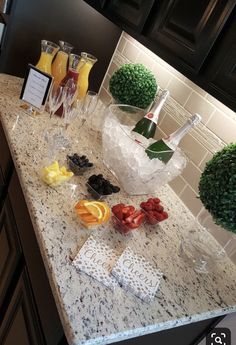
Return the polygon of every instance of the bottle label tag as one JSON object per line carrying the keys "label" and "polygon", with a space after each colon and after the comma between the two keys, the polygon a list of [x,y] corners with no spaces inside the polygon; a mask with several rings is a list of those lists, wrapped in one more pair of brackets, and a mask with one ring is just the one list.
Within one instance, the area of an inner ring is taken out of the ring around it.
{"label": "bottle label tag", "polygon": [[158,118],[158,116],[156,116],[152,113],[150,112],[148,113],[143,117],[149,119],[150,120],[156,124],[157,124]]}

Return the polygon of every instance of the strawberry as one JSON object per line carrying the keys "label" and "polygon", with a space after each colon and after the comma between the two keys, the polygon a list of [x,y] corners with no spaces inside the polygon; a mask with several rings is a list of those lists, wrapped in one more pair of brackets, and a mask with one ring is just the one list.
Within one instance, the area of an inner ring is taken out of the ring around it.
{"label": "strawberry", "polygon": [[165,218],[166,217],[162,215],[164,214],[157,212],[155,216],[156,220],[158,220],[160,222],[164,220]]}
{"label": "strawberry", "polygon": [[153,198],[154,203],[159,204],[160,203],[160,199],[158,198]]}
{"label": "strawberry", "polygon": [[133,206],[124,206],[122,210],[124,217],[125,218],[129,217],[131,215],[135,212],[135,207]]}
{"label": "strawberry", "polygon": [[163,219],[167,219],[168,217],[168,213],[164,211],[163,210],[162,214],[165,218]]}
{"label": "strawberry", "polygon": [[121,211],[119,210],[123,209],[124,206],[126,206],[122,203],[118,204],[116,204],[116,205],[112,207],[112,211],[115,215],[117,213],[115,212]]}
{"label": "strawberry", "polygon": [[161,213],[162,211],[163,213],[164,207],[159,204],[155,204],[154,209],[159,212]]}

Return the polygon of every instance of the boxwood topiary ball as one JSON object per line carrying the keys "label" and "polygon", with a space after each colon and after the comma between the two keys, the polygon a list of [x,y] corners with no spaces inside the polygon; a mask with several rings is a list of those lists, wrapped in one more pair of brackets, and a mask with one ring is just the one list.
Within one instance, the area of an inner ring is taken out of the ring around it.
{"label": "boxwood topiary ball", "polygon": [[212,159],[207,163],[200,180],[199,187],[200,198],[205,207],[212,215],[216,223],[226,229],[235,233],[236,233],[236,144],[230,144],[214,155]]}
{"label": "boxwood topiary ball", "polygon": [[116,71],[113,75],[110,80],[109,86],[110,92],[116,101],[122,104],[126,104],[138,107],[144,109],[148,107],[154,100],[157,92],[158,87],[154,76],[144,65],[140,64],[125,64]]}

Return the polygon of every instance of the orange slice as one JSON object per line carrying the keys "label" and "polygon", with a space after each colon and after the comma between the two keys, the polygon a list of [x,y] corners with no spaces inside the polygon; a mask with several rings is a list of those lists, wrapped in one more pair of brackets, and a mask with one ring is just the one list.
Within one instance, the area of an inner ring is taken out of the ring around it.
{"label": "orange slice", "polygon": [[84,205],[88,212],[98,220],[103,220],[103,214],[100,207],[96,204],[93,202],[86,202]]}
{"label": "orange slice", "polygon": [[102,217],[103,222],[107,222],[109,220],[110,216],[110,210],[109,206],[104,202],[100,202],[96,201],[92,203],[96,205],[101,209],[103,215],[103,219]]}

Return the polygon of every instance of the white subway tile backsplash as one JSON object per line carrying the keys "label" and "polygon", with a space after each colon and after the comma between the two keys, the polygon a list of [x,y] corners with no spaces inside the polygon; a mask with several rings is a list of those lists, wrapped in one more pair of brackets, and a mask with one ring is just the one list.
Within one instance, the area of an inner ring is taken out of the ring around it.
{"label": "white subway tile backsplash", "polygon": [[206,162],[212,158],[214,152],[218,151],[226,144],[230,142],[236,142],[236,114],[187,78],[167,63],[129,35],[123,32],[117,47],[100,91],[100,96],[104,103],[108,104],[111,100],[111,96],[108,91],[110,77],[123,63],[142,63],[154,73],[158,84],[161,89],[167,88],[170,92],[171,96],[166,103],[159,117],[158,128],[156,132],[155,139],[159,139],[171,133],[181,126],[191,114],[197,112],[202,116],[202,124],[191,130],[189,134],[183,138],[180,146],[186,153],[189,159],[188,165],[182,174],[169,183],[169,184],[196,217],[202,208],[202,204],[200,200],[197,196],[198,192],[198,184],[201,174],[205,167]]}
{"label": "white subway tile backsplash", "polygon": [[158,64],[156,63],[153,70],[154,75],[155,75],[158,86],[159,86],[163,89],[167,88],[167,86],[170,82],[173,77],[173,75],[164,68],[158,63]]}
{"label": "white subway tile backsplash", "polygon": [[112,98],[108,91],[103,87],[101,89],[100,87],[99,97],[103,103],[108,104],[111,102]]}
{"label": "white subway tile backsplash", "polygon": [[199,165],[200,170],[203,171],[207,162],[213,157],[213,154],[209,152],[207,152],[207,153]]}
{"label": "white subway tile backsplash", "polygon": [[201,162],[207,153],[208,152],[206,148],[196,139],[190,134],[187,134],[182,140],[180,144],[180,146],[184,151],[189,158],[191,160],[198,166]]}
{"label": "white subway tile backsplash", "polygon": [[218,110],[216,110],[213,115],[212,117],[207,124],[207,127],[212,131],[227,144],[229,143],[236,142],[236,121],[235,121],[227,116],[222,112]]}
{"label": "white subway tile backsplash", "polygon": [[195,216],[197,216],[203,206],[200,200],[199,198],[198,200],[198,195],[187,185],[182,192],[181,194],[180,192],[180,197],[181,199],[184,203],[190,210]]}
{"label": "white subway tile backsplash", "polygon": [[236,113],[234,111],[227,107],[222,103],[212,96],[208,94],[207,93],[206,98],[210,103],[211,103],[218,109],[225,113],[225,115],[226,115],[230,117],[235,120],[236,116]]}
{"label": "white subway tile backsplash", "polygon": [[185,84],[189,86],[192,90],[196,91],[197,93],[203,97],[206,97],[207,93],[207,92],[195,84],[187,78],[184,79]]}
{"label": "white subway tile backsplash", "polygon": [[198,192],[198,186],[201,174],[201,170],[198,168],[190,161],[187,165],[182,174],[182,176],[188,183],[197,194]]}
{"label": "white subway tile backsplash", "polygon": [[168,85],[168,90],[170,91],[171,97],[173,97],[179,104],[184,105],[188,99],[191,93],[192,93],[192,89],[190,88],[176,77],[173,77]]}
{"label": "white subway tile backsplash", "polygon": [[170,182],[169,183],[170,187],[174,190],[177,195],[181,195],[180,194],[186,186],[186,183],[184,179],[180,176],[176,177],[175,179]]}
{"label": "white subway tile backsplash", "polygon": [[111,76],[113,75],[115,71],[119,68],[119,66],[113,62],[112,62],[107,73],[108,74]]}
{"label": "white subway tile backsplash", "polygon": [[145,53],[141,51],[138,55],[135,61],[136,63],[140,63],[147,67],[150,71],[151,70],[154,68],[154,64],[155,64],[152,58],[150,57]]}
{"label": "white subway tile backsplash", "polygon": [[139,53],[137,50],[137,48],[133,44],[128,41],[127,42],[123,50],[123,55],[131,61],[134,62],[136,62],[136,59]]}
{"label": "white subway tile backsplash", "polygon": [[208,122],[212,114],[215,110],[215,107],[211,104],[209,102],[194,91],[193,91],[185,105],[185,109],[186,109],[191,113],[199,113],[202,117],[202,121],[205,125]]}
{"label": "white subway tile backsplash", "polygon": [[126,44],[127,41],[123,36],[118,43],[117,48],[117,50],[121,53],[122,53]]}

